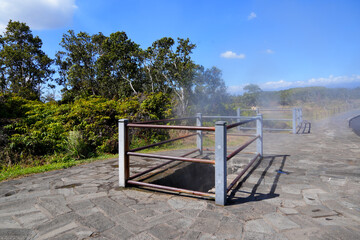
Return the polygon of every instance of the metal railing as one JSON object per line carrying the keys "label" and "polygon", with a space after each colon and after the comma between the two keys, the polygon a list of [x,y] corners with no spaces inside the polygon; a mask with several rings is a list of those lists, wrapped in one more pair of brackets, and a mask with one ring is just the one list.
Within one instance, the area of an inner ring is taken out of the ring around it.
{"label": "metal railing", "polygon": [[[237,117],[239,122],[242,117],[244,117],[240,114],[243,112],[255,112],[256,114],[270,112],[286,113],[291,114],[291,118],[268,118],[264,117],[263,121],[274,122],[288,122],[290,126],[293,126],[290,128],[264,128],[264,130],[273,131],[289,131],[293,133],[294,134],[298,133],[298,129],[302,127],[303,121],[303,117],[302,108],[282,109],[275,109],[277,108],[269,109],[254,108],[252,109],[243,109],[237,108],[237,113],[236,117]],[[235,118],[235,116],[226,116],[227,118]],[[252,128],[248,128],[242,127],[241,129],[254,129]],[[225,117],[225,116],[221,116],[221,117]],[[238,128],[240,131],[240,127]]]}
{"label": "metal railing", "polygon": [[[214,127],[206,127],[202,126],[202,121],[204,117],[211,118],[211,116],[203,116],[199,112],[196,117],[176,119],[168,119],[144,122],[140,123],[129,123],[127,119],[123,119],[119,120],[119,186],[124,187],[130,184],[160,189],[168,191],[172,191],[214,198],[216,203],[220,205],[226,205],[227,194],[241,177],[259,157],[263,157],[263,123],[262,114],[255,117],[250,117],[229,125],[224,121],[217,121]],[[175,161],[191,162],[215,165],[215,194],[184,189],[132,180]],[[129,128],[146,128],[169,129],[176,129],[181,130],[196,131],[196,133],[183,136],[153,144],[133,149],[129,149]],[[186,138],[196,136],[197,149],[178,157],[174,156],[169,156],[145,153],[137,153],[141,150]],[[256,143],[256,149],[255,156],[245,168],[228,187],[227,184],[227,162],[255,141]],[[256,122],[256,135],[246,134],[235,134],[239,136],[253,137],[227,156],[227,130],[237,127],[249,122]],[[170,160],[166,162],[131,176],[130,175],[130,156],[146,157],[153,158]],[[187,156],[199,151],[200,155],[203,153],[203,131],[215,133],[215,159],[211,160],[199,158],[191,158]],[[196,126],[170,125],[155,125],[151,123],[168,122],[178,120],[193,119],[196,118]]]}

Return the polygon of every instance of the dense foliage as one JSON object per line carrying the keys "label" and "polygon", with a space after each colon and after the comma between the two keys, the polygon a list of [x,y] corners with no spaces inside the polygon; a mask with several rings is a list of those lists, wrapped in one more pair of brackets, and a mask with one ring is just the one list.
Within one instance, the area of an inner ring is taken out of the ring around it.
{"label": "dense foliage", "polygon": [[[75,158],[84,158],[99,153],[104,152],[113,153],[117,152],[117,120],[123,118],[128,118],[132,121],[142,121],[152,119],[160,119],[169,117],[172,113],[170,106],[170,99],[166,94],[160,93],[155,93],[151,94],[139,94],[132,97],[119,100],[110,100],[96,96],[78,99],[71,103],[61,104],[54,102],[43,103],[39,101],[34,101],[26,100],[17,96],[2,96],[2,103],[5,106],[17,105],[17,109],[12,109],[8,108],[2,111],[2,116],[15,117],[19,119],[12,118],[13,121],[2,121],[2,130],[0,143],[4,149],[1,152],[1,165],[27,161],[33,157],[40,159],[45,155],[61,154]],[[163,134],[147,135],[147,132],[135,132],[133,138],[137,139],[139,134],[150,142],[164,137]]]}

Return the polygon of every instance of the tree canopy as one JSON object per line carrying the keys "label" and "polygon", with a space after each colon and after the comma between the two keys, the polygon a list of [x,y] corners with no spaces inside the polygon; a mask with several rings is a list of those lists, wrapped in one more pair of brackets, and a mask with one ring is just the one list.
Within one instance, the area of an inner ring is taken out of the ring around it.
{"label": "tree canopy", "polygon": [[34,37],[29,27],[24,23],[9,20],[4,36],[0,35],[0,89],[2,93],[15,93],[27,99],[39,99],[41,92],[41,85],[47,83],[51,78],[54,72],[51,67],[52,61],[41,49],[42,45],[41,39],[37,36]]}

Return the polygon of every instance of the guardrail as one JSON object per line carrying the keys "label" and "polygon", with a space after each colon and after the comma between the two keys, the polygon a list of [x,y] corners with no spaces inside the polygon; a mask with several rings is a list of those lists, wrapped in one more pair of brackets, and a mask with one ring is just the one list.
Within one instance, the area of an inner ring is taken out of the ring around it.
{"label": "guardrail", "polygon": [[[289,131],[293,133],[294,134],[299,133],[298,129],[300,129],[303,125],[303,117],[302,108],[282,109],[263,109],[259,108],[247,109],[243,109],[237,108],[237,113],[236,117],[240,119],[242,117],[241,113],[244,112],[254,112],[257,114],[269,112],[272,112],[287,113],[291,114],[291,118],[268,118],[264,117],[263,121],[281,122],[281,121],[285,122],[289,122],[291,127],[293,128],[264,128],[264,130],[275,131]],[[225,117],[231,118],[235,118],[235,116],[227,116]],[[252,129],[250,128],[241,128],[244,129]],[[225,116],[220,116],[223,117]]]}
{"label": "guardrail", "polygon": [[[206,127],[202,126],[202,122],[203,118],[211,118],[211,116],[204,116],[200,113],[195,117],[176,119],[168,119],[144,122],[140,123],[131,123],[126,119],[119,120],[119,186],[124,187],[131,185],[136,185],[177,192],[215,198],[215,202],[220,205],[226,205],[227,194],[256,160],[263,157],[263,122],[262,115],[248,118],[229,125],[224,121],[217,121],[214,127]],[[132,180],[175,161],[192,162],[206,164],[211,164],[215,165],[215,194],[184,189]],[[133,149],[129,149],[129,128],[145,128],[172,129],[196,131],[196,133],[183,136],[153,144]],[[196,136],[197,149],[178,157],[144,153],[137,153],[141,150],[190,137]],[[256,143],[256,149],[255,156],[239,175],[227,187],[227,162],[255,141]],[[227,156],[227,130],[240,126],[249,122],[256,122],[256,134],[235,134],[239,136],[253,137]],[[170,160],[166,162],[131,176],[130,175],[130,156],[146,157],[153,158]],[[188,156],[196,152],[203,153],[203,131],[210,132],[215,132],[215,159],[211,160],[199,158],[190,158]],[[193,119],[196,118],[196,126],[170,125],[149,124],[152,123],[169,122],[177,120]]]}

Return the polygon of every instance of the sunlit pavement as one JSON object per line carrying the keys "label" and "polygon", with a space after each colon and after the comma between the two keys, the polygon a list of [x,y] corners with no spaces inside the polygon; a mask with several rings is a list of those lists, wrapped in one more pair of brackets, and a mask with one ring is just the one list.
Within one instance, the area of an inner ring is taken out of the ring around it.
{"label": "sunlit pavement", "polygon": [[[360,138],[349,129],[347,119],[360,113],[360,111],[354,111],[324,120],[313,122],[311,133],[301,135],[270,133],[264,135],[264,148],[265,158],[252,169],[229,195],[228,206],[217,206],[213,201],[190,197],[131,188],[122,189],[118,188],[117,159],[96,162],[68,169],[40,174],[0,183],[0,239],[303,239],[360,239]],[[140,171],[154,162],[144,159],[133,164],[132,171]],[[178,150],[174,152],[177,156],[182,152]]]}

